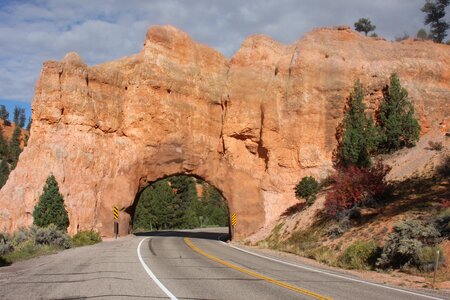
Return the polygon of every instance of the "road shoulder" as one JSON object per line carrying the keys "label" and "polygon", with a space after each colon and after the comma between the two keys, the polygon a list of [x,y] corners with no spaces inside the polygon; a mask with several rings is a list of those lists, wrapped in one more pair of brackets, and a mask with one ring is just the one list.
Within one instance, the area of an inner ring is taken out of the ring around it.
{"label": "road shoulder", "polygon": [[401,288],[406,288],[433,295],[450,299],[450,288],[443,288],[435,289],[427,288],[429,284],[424,277],[416,276],[396,271],[389,273],[382,273],[374,271],[354,270],[348,270],[330,266],[321,263],[315,260],[300,256],[291,253],[283,252],[272,249],[262,248],[255,246],[246,245],[236,242],[231,242],[230,244],[239,248],[272,258],[277,259],[291,263],[304,265],[330,272],[371,282],[378,284],[384,284]]}

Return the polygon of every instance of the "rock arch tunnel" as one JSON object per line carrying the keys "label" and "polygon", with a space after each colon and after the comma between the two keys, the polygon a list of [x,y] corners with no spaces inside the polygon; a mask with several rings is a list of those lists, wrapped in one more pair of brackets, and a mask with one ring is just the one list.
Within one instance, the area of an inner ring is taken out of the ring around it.
{"label": "rock arch tunnel", "polygon": [[[302,176],[324,177],[332,167],[332,153],[336,145],[335,130],[342,117],[345,101],[357,77],[367,87],[366,100],[372,108],[382,96],[381,92],[391,72],[397,72],[408,90],[424,128],[429,129],[436,125],[448,128],[449,107],[440,105],[450,98],[449,75],[444,66],[450,61],[446,45],[394,43],[366,38],[344,27],[317,29],[292,45],[283,45],[263,35],[250,36],[231,59],[208,47],[195,42],[185,33],[171,26],[156,26],[148,30],[142,51],[135,55],[90,67],[75,53],[70,53],[61,61],[48,61],[44,63],[35,91],[30,139],[7,183],[0,191],[0,231],[11,231],[32,224],[32,212],[47,177],[51,172],[58,181],[70,219],[69,233],[92,229],[108,236],[112,235],[112,207],[117,205],[122,212],[130,207],[139,191],[152,181],[175,174],[187,174],[203,178],[219,189],[227,200],[231,213],[236,213],[239,219],[233,238],[262,237],[269,233],[280,215],[297,201],[292,189]],[[121,231],[128,231],[129,214],[121,213]],[[434,62],[428,63],[420,59],[424,54]],[[428,77],[424,78],[416,70],[420,70]]]}
{"label": "rock arch tunnel", "polygon": [[228,227],[228,231],[229,235],[223,235],[222,238],[231,237],[233,231],[237,220],[235,217],[233,223],[231,223],[228,200],[223,196],[222,192],[209,182],[197,176],[182,174],[175,174],[150,183],[138,193],[132,206],[128,207],[124,212],[130,215],[131,218],[130,231],[137,233],[165,229],[191,229],[207,227]]}
{"label": "rock arch tunnel", "polygon": [[[246,186],[245,182],[251,183],[249,179],[245,177],[237,176],[230,180],[230,174],[221,174],[219,167],[214,171],[214,176],[210,176],[206,173],[201,176],[194,172],[187,172],[165,173],[168,175],[153,177],[139,178],[135,192],[136,194],[127,201],[118,201],[113,205],[119,208],[119,229],[121,234],[131,232],[131,222],[135,212],[134,209],[137,203],[140,193],[151,184],[172,176],[181,175],[186,175],[202,179],[210,184],[220,192],[225,200],[230,214],[234,214],[238,217],[238,221],[232,229],[233,238],[240,239],[248,236],[258,231],[264,223],[264,208],[259,197],[259,189]],[[102,223],[106,228],[106,232],[102,231],[108,235],[112,235],[113,223],[111,206],[105,203],[107,207],[101,208],[102,214]],[[241,199],[247,199],[244,201],[238,201]],[[117,191],[112,192],[117,194]]]}

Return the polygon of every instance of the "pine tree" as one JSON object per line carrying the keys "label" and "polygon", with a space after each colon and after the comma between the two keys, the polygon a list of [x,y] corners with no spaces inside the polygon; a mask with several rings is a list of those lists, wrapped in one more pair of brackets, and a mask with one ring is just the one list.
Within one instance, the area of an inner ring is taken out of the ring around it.
{"label": "pine tree", "polygon": [[172,176],[167,179],[170,183],[172,188],[175,192],[172,206],[177,209],[174,211],[174,215],[173,226],[176,228],[183,228],[190,227],[188,224],[188,219],[189,217],[188,210],[191,206],[191,202],[197,202],[198,200],[195,182],[195,178],[185,175],[178,176]]}
{"label": "pine tree", "polygon": [[367,18],[361,18],[356,22],[354,24],[355,30],[359,32],[364,32],[365,34],[366,37],[368,33],[368,32],[373,31],[376,29],[376,26],[372,24],[370,20]]}
{"label": "pine tree", "polygon": [[135,209],[135,213],[133,221],[133,229],[136,230],[138,229],[149,230],[157,229],[158,225],[158,220],[157,213],[156,204],[152,198],[153,191],[152,187],[148,187],[142,191]]}
{"label": "pine tree", "polygon": [[30,132],[32,123],[32,120],[30,116],[28,119],[28,123],[26,129],[29,133]]}
{"label": "pine tree", "polygon": [[205,220],[202,225],[224,226],[228,226],[228,211],[226,203],[224,199],[218,190],[208,183],[204,182],[202,186],[203,186],[203,193],[201,209],[201,213]]}
{"label": "pine tree", "polygon": [[167,178],[153,183],[142,192],[138,200],[133,221],[133,229],[153,230],[164,229],[189,228],[195,228],[201,225],[215,225],[226,226],[228,221],[227,205],[220,194],[216,189],[205,182],[203,184],[203,198],[199,201],[196,189],[196,181],[193,177],[182,175]]}
{"label": "pine tree", "polygon": [[17,106],[15,106],[13,113],[13,122],[14,122],[16,126],[18,126],[22,128],[25,126],[25,121],[26,119],[25,114],[25,110],[24,108],[20,108]]}
{"label": "pine tree", "polygon": [[363,102],[363,90],[360,81],[356,81],[354,89],[350,96],[347,109],[345,113],[342,128],[342,138],[339,150],[339,162],[344,166],[355,165],[359,167],[369,167],[371,163],[370,153],[376,148],[376,137],[372,118],[367,118],[365,111],[366,108]]}
{"label": "pine tree", "polygon": [[320,189],[319,184],[315,178],[311,176],[305,176],[299,181],[294,190],[295,190],[295,194],[296,198],[300,199],[302,198],[306,200],[306,205],[310,205],[313,204],[316,199],[317,194]]}
{"label": "pine tree", "polygon": [[9,144],[8,151],[8,161],[10,162],[11,166],[11,170],[15,169],[16,166],[19,158],[19,156],[22,151],[21,147],[20,146],[20,142],[21,130],[19,126],[16,126]]}
{"label": "pine tree", "polygon": [[390,85],[384,89],[384,98],[380,105],[377,115],[377,126],[380,136],[379,150],[382,152],[392,152],[400,149],[406,146],[410,147],[415,145],[419,138],[420,130],[420,126],[414,114],[414,107],[408,98],[408,92],[401,85],[397,74],[391,74]]}
{"label": "pine tree", "polygon": [[5,123],[5,125],[10,125],[8,120],[9,118],[9,113],[6,108],[5,105],[0,105],[0,117]]}
{"label": "pine tree", "polygon": [[8,143],[3,135],[3,130],[0,126],[0,160],[1,158],[3,160],[7,158],[8,152]]}
{"label": "pine tree", "polygon": [[447,35],[447,31],[450,27],[450,23],[449,23],[442,19],[446,16],[446,7],[450,4],[450,0],[438,0],[430,1],[432,0],[427,0],[422,8],[422,12],[426,13],[425,21],[425,25],[430,24],[431,29],[430,31],[430,35],[433,40],[438,43],[442,43],[444,39]]}
{"label": "pine tree", "polygon": [[17,106],[15,106],[13,112],[13,123],[17,126],[19,122],[19,120],[20,108]]}
{"label": "pine tree", "polygon": [[25,109],[21,109],[21,114],[19,116],[19,127],[24,128],[26,120],[25,111]]}
{"label": "pine tree", "polygon": [[58,184],[54,176],[50,175],[47,179],[43,190],[43,194],[40,196],[38,204],[35,207],[33,212],[34,224],[40,227],[46,227],[51,224],[56,225],[61,231],[66,231],[69,224],[68,214],[64,206],[64,200],[62,195],[60,194]]}
{"label": "pine tree", "polygon": [[6,160],[7,159],[2,159],[2,160],[0,164],[0,189],[4,186],[9,176],[10,171],[9,168],[8,164]]}
{"label": "pine tree", "polygon": [[178,206],[174,191],[166,179],[155,182],[142,192],[137,204],[133,224],[133,229],[166,229],[173,228],[176,217],[181,211]]}

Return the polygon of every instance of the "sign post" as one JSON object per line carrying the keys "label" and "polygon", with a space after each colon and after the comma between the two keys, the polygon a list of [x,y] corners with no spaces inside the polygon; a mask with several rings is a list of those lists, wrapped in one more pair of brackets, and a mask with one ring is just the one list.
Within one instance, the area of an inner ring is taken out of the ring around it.
{"label": "sign post", "polygon": [[231,224],[233,228],[237,225],[237,218],[236,214],[233,213],[231,216]]}
{"label": "sign post", "polygon": [[119,232],[119,225],[118,221],[119,217],[119,212],[117,207],[115,205],[113,208],[114,225],[114,235],[115,239],[117,239]]}
{"label": "sign post", "polygon": [[436,257],[434,269],[433,284],[433,288],[435,288],[436,274],[439,262],[440,251],[438,249],[436,252]]}
{"label": "sign post", "polygon": [[235,226],[237,225],[237,215],[234,213],[232,213],[230,217],[230,223],[229,230],[230,240],[231,240],[233,235],[234,235]]}

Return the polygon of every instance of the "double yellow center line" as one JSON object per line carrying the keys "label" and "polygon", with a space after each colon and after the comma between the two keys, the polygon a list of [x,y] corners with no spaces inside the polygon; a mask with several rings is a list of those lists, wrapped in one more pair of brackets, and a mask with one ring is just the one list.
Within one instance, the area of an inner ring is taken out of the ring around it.
{"label": "double yellow center line", "polygon": [[198,253],[216,262],[236,270],[259,279],[266,281],[299,293],[305,295],[315,298],[315,299],[328,300],[332,299],[332,298],[324,296],[302,288],[286,283],[264,275],[255,272],[241,267],[236,265],[220,259],[214,256],[207,253],[200,249],[191,242],[189,238],[184,238],[184,242],[193,250]]}

